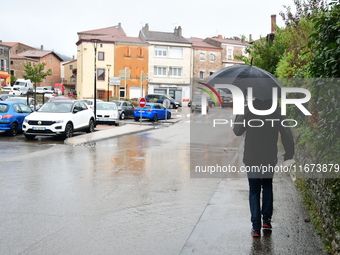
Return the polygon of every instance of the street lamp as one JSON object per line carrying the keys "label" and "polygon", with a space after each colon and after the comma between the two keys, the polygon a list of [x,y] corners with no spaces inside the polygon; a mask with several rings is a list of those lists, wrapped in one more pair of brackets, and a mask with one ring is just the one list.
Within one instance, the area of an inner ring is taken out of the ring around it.
{"label": "street lamp", "polygon": [[93,43],[94,51],[94,109],[95,123],[96,126],[96,97],[97,99],[96,95],[97,87],[96,89],[97,73],[96,66],[97,54],[97,50],[98,42],[101,40],[97,39],[91,39],[92,45]]}
{"label": "street lamp", "polygon": [[110,92],[109,87],[110,81],[110,77],[109,73],[111,66],[110,64],[107,64],[108,74],[108,91],[107,100],[109,103],[109,90]]}

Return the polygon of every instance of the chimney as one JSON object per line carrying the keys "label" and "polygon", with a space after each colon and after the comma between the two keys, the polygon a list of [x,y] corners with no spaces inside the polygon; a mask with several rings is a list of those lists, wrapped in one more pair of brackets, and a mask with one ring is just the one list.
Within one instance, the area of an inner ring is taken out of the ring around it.
{"label": "chimney", "polygon": [[121,30],[122,30],[121,23],[119,21],[118,25],[118,29]]}
{"label": "chimney", "polygon": [[147,22],[144,27],[144,31],[147,32],[149,31],[149,26]]}
{"label": "chimney", "polygon": [[218,39],[223,39],[222,36],[223,35],[218,35]]}
{"label": "chimney", "polygon": [[177,35],[178,35],[178,30],[176,26],[174,29],[174,34]]}
{"label": "chimney", "polygon": [[271,33],[275,33],[276,21],[276,15],[274,14],[275,15],[271,15]]}
{"label": "chimney", "polygon": [[41,51],[45,50],[44,49],[43,45],[41,45]]}
{"label": "chimney", "polygon": [[178,36],[182,36],[182,30],[181,26],[178,26],[178,31],[177,29],[178,35]]}
{"label": "chimney", "polygon": [[252,34],[249,34],[249,42],[252,42]]}

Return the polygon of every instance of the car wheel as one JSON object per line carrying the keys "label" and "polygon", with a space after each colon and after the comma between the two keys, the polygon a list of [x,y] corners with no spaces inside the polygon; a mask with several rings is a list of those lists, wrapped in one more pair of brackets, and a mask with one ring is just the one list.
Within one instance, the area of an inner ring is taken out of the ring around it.
{"label": "car wheel", "polygon": [[26,139],[31,140],[32,140],[37,136],[33,135],[30,135],[26,134],[24,135]]}
{"label": "car wheel", "polygon": [[139,117],[135,117],[134,119],[135,121],[139,121],[140,118]]}
{"label": "car wheel", "polygon": [[158,115],[156,114],[154,114],[154,116],[152,120],[152,121],[157,122],[158,120]]}
{"label": "car wheel", "polygon": [[13,123],[10,128],[9,133],[11,136],[16,136],[18,132],[18,124],[17,123]]}
{"label": "car wheel", "polygon": [[167,113],[167,119],[171,119],[171,113]]}
{"label": "car wheel", "polygon": [[65,129],[64,139],[65,138],[69,138],[73,136],[73,127],[71,123],[67,123]]}
{"label": "car wheel", "polygon": [[120,116],[120,119],[123,120],[125,119],[125,113],[123,111]]}
{"label": "car wheel", "polygon": [[91,133],[94,132],[95,127],[94,120],[92,119],[90,119],[89,124],[89,126],[87,130],[87,133]]}

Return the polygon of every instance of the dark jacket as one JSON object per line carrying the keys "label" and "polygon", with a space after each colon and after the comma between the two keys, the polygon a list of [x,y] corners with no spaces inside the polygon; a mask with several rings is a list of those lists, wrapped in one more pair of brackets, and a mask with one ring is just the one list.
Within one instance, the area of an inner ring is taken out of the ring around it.
{"label": "dark jacket", "polygon": [[[239,123],[245,121],[245,126],[242,124],[234,124],[233,130],[236,135],[240,136],[246,132],[245,137],[244,154],[243,161],[245,165],[269,165],[267,164],[275,165],[277,162],[277,154],[278,150],[277,143],[279,134],[280,134],[282,143],[285,150],[284,160],[292,159],[294,154],[294,143],[291,131],[289,127],[284,127],[281,125],[281,120],[285,119],[285,116],[281,116],[281,109],[277,108],[275,112],[269,115],[261,116],[251,113],[247,106],[245,110],[245,115],[237,115],[234,122]],[[260,110],[270,109],[272,101],[268,100],[262,101],[257,99],[253,101],[254,108]],[[251,121],[249,126],[247,121],[256,119],[262,121]],[[271,119],[279,119],[280,121],[267,121]],[[250,127],[253,126],[260,126],[263,122],[263,126],[259,127]]]}

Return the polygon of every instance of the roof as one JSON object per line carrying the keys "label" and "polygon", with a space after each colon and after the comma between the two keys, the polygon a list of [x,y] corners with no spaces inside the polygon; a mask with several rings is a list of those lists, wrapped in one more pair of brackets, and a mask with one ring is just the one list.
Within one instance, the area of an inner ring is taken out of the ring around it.
{"label": "roof", "polygon": [[249,46],[252,44],[250,44],[247,42],[246,42],[239,40],[228,39],[215,37],[208,37],[208,39],[216,41],[222,43],[228,44],[232,44],[241,45]]}
{"label": "roof", "polygon": [[31,50],[33,51],[28,51],[17,54],[20,56],[30,57],[33,58],[41,58],[49,54],[53,54],[54,55],[61,61],[63,61],[57,54],[52,51],[47,51],[35,50]]}
{"label": "roof", "polygon": [[151,41],[164,42],[177,43],[192,44],[192,43],[181,35],[182,28],[181,27],[175,28],[175,31],[171,33],[172,32],[166,32],[150,31],[147,23],[140,31],[140,38],[145,41]]}
{"label": "roof", "polygon": [[14,59],[12,60],[19,59],[24,59],[32,61],[36,61],[38,60],[34,59],[21,55],[15,54],[10,54],[10,59]]}
{"label": "roof", "polygon": [[78,35],[103,35],[120,36],[127,36],[122,28],[120,22],[118,25],[105,28],[99,29],[91,30],[80,32],[78,32]]}
{"label": "roof", "polygon": [[12,47],[18,44],[19,44],[29,47],[33,49],[36,49],[34,47],[30,46],[27,45],[19,42],[1,42],[1,44],[6,45]]}
{"label": "roof", "polygon": [[222,48],[215,46],[204,41],[204,39],[195,37],[190,37],[188,40],[192,42],[192,47],[203,48],[211,48],[211,50],[222,50]]}

